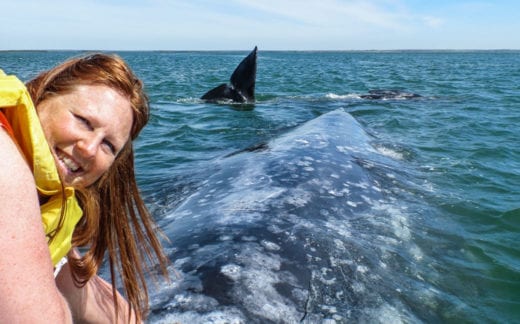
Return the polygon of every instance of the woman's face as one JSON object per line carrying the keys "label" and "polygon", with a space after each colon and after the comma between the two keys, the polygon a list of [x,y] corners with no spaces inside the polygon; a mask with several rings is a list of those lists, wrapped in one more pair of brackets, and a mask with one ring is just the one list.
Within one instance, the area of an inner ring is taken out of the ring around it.
{"label": "woman's face", "polygon": [[48,98],[40,103],[37,108],[38,115],[45,135],[57,166],[58,171],[65,185],[80,188],[88,187],[103,175],[109,168],[122,148],[129,139],[133,118],[130,101],[114,90],[104,85],[79,85],[72,92]]}

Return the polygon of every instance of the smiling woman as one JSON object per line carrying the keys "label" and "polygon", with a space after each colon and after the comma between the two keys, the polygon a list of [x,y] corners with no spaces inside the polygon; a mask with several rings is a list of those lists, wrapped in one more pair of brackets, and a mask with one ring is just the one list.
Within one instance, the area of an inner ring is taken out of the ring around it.
{"label": "smiling woman", "polygon": [[[141,83],[122,59],[117,56],[97,54],[72,59],[42,74],[27,84],[27,89],[17,78],[0,73],[0,129],[0,169],[0,202],[2,206],[0,243],[4,252],[0,256],[0,322],[18,321],[35,323],[43,320],[47,322],[120,322],[139,321],[147,314],[148,302],[144,273],[152,263],[157,262],[167,277],[166,260],[154,230],[153,221],[140,196],[135,179],[132,142],[147,122],[149,115],[148,100]],[[96,275],[107,251],[113,284],[109,284]],[[115,269],[119,272],[128,302],[120,296],[115,287]],[[69,261],[60,270],[55,268],[65,259]],[[83,247],[86,252],[82,256],[76,247]],[[29,294],[24,287],[31,287]],[[53,280],[53,269],[57,278]]]}

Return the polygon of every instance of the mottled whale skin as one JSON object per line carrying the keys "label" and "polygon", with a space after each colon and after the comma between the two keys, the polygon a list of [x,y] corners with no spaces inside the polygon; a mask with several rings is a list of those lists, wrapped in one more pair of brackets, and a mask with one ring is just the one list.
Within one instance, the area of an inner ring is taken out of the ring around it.
{"label": "mottled whale skin", "polygon": [[222,84],[205,93],[201,98],[202,99],[209,102],[215,102],[228,100],[239,103],[247,103],[254,102],[255,98],[255,88],[257,64],[257,46],[250,52],[248,56],[244,58],[231,75],[230,84]]}
{"label": "mottled whale skin", "polygon": [[405,212],[391,196],[386,184],[395,181],[390,170],[398,169],[399,161],[381,154],[371,143],[372,139],[351,115],[340,109],[320,116],[262,145],[219,159],[211,169],[211,173],[195,192],[164,217],[159,224],[170,238],[173,283],[163,287],[152,296],[150,322],[159,323],[179,322],[197,323],[322,323],[327,320],[334,322],[375,322],[383,317],[392,321],[416,322],[400,298],[403,282],[395,274],[402,274],[401,258],[406,258],[410,235]]}

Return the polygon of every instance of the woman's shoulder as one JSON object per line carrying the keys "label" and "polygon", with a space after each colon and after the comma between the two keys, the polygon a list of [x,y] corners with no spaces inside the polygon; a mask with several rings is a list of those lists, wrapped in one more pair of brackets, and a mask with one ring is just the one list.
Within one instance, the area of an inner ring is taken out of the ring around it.
{"label": "woman's shoulder", "polygon": [[[31,171],[18,147],[11,136],[3,126],[0,130],[0,191],[3,195],[0,195],[0,201],[7,199],[8,193],[25,192],[26,194],[22,196],[33,196],[27,193],[25,190],[32,190],[36,195],[34,179]],[[3,203],[1,209],[4,210],[9,207],[4,204]],[[17,197],[21,200],[24,200],[24,197]]]}
{"label": "woman's shoulder", "polygon": [[[34,180],[30,169],[10,136],[5,130],[0,128],[0,228],[0,239],[2,250],[0,257],[0,268],[2,272],[0,280],[0,295],[9,295],[9,300],[0,306],[1,319],[18,317],[23,321],[28,318],[34,319],[36,313],[54,312],[53,305],[58,309],[59,298],[52,274],[52,266],[45,236],[43,231],[37,192]],[[18,305],[37,305],[34,310],[21,310]],[[26,290],[19,287],[31,287],[31,293],[27,294]],[[41,301],[41,296],[46,296],[45,301]]]}
{"label": "woman's shoulder", "polygon": [[[2,216],[8,215],[13,212],[13,208],[20,208],[19,212],[22,212],[26,205],[27,211],[34,212],[34,205],[36,200],[36,211],[39,211],[33,175],[24,157],[17,144],[8,119],[4,116],[3,109],[0,109],[0,201],[0,205],[2,209]],[[12,91],[17,92],[13,84],[18,84],[19,80],[14,77],[9,78],[0,70],[0,107],[9,107],[12,101],[17,102],[19,96],[10,95]],[[6,217],[2,217],[2,223],[10,221],[17,222]]]}

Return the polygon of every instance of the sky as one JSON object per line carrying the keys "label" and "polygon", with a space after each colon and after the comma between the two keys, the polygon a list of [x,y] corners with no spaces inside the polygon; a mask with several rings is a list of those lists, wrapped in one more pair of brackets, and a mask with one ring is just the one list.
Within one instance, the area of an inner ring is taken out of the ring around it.
{"label": "sky", "polygon": [[386,50],[409,49],[520,49],[520,0],[479,1],[475,0],[228,0],[58,0],[0,0],[0,50],[249,50],[257,45],[260,50]]}

